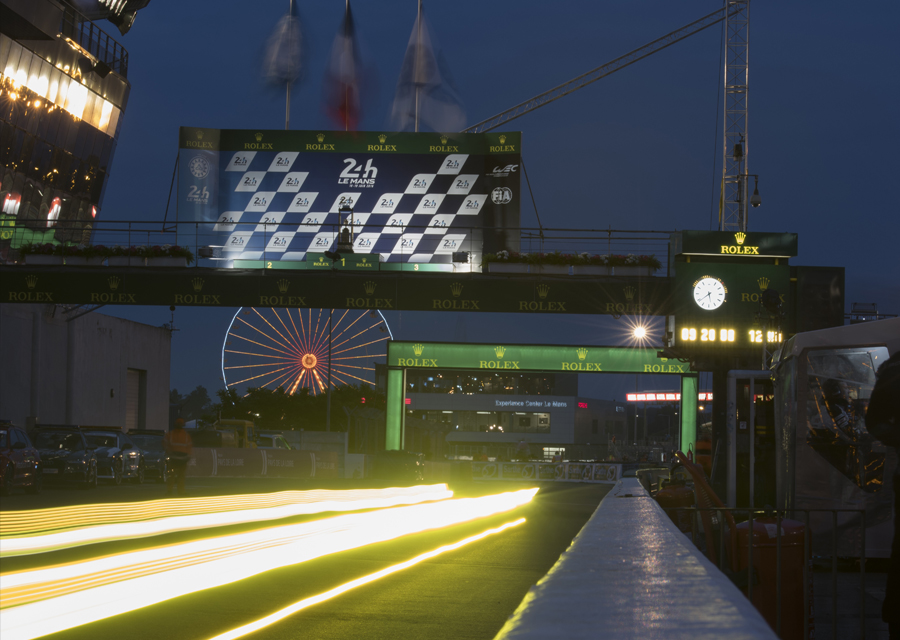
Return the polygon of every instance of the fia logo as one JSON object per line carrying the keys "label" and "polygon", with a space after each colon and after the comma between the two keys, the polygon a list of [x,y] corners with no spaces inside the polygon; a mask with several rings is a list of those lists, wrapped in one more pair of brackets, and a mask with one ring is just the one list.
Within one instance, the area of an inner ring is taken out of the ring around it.
{"label": "fia logo", "polygon": [[286,247],[288,238],[281,236],[283,237],[278,237],[274,238],[273,242],[273,246],[276,247]]}
{"label": "fia logo", "polygon": [[427,188],[428,184],[427,180],[423,179],[415,179],[414,182],[413,186],[416,188]]}
{"label": "fia logo", "polygon": [[308,206],[309,202],[308,198],[304,197],[298,197],[295,203],[295,206],[302,207]]}
{"label": "fia logo", "polygon": [[491,197],[494,204],[508,204],[512,199],[512,191],[506,187],[499,187],[492,190]]}
{"label": "fia logo", "polygon": [[429,200],[426,199],[423,204],[423,208],[427,208],[425,209],[432,208],[436,208],[436,200],[433,199]]}
{"label": "fia logo", "polygon": [[471,199],[466,201],[465,208],[468,209],[478,209],[479,207],[479,202],[476,200],[471,200]]}
{"label": "fia logo", "polygon": [[256,206],[265,206],[267,205],[267,201],[266,197],[256,196],[253,201],[253,205]]}
{"label": "fia logo", "polygon": [[383,207],[393,207],[394,203],[393,199],[382,198],[380,206]]}
{"label": "fia logo", "polygon": [[460,165],[458,160],[452,159],[448,159],[445,165],[446,168],[453,169],[458,169]]}
{"label": "fia logo", "polygon": [[469,181],[466,179],[459,179],[456,183],[456,188],[463,189],[467,189],[470,185]]}
{"label": "fia logo", "polygon": [[243,182],[244,186],[255,186],[259,183],[256,177],[245,177],[244,181]]}

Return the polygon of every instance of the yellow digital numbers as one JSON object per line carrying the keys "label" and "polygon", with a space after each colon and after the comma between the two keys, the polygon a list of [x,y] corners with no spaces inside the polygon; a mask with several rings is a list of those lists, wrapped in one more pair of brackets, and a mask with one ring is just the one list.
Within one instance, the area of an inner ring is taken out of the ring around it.
{"label": "yellow digital numbers", "polygon": [[[765,342],[770,343],[778,343],[783,341],[783,337],[781,332],[773,331],[766,331]],[[748,331],[751,343],[763,343],[763,330],[756,329],[752,329]]]}
{"label": "yellow digital numbers", "polygon": [[684,342],[695,342],[714,343],[718,342],[723,343],[733,343],[735,340],[735,330],[726,328],[713,328],[709,327],[703,328],[688,328],[686,327],[681,329],[681,340]]}

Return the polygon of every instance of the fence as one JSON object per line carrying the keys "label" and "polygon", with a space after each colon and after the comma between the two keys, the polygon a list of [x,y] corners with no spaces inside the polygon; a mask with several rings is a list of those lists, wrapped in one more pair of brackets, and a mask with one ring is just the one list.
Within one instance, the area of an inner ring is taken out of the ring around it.
{"label": "fence", "polygon": [[[842,603],[845,617],[858,617],[858,638],[863,639],[885,628],[880,622],[880,615],[873,624],[867,625],[866,606],[866,586],[865,511],[857,509],[750,510],[745,508],[665,507],[666,511],[676,524],[683,523],[680,514],[689,515],[691,538],[694,544],[731,579],[757,607],[778,635],[783,638],[846,638],[855,633],[839,620],[838,604]],[[838,517],[841,513],[859,515],[860,523],[858,557],[850,559],[853,564],[858,563],[858,587],[851,581],[842,581],[851,593],[858,591],[858,609],[853,613],[851,600],[839,597]],[[810,524],[815,514],[830,515],[832,526],[832,553],[830,557],[813,557]],[[802,534],[801,579],[799,585],[802,595],[801,622],[792,608],[786,624],[784,613],[792,605],[798,604],[793,572],[797,572],[797,565],[798,531]],[[830,607],[824,602],[828,599],[815,591],[823,586],[824,580],[814,580],[814,567],[829,564],[830,590]],[[771,545],[774,541],[774,567],[768,565]],[[754,542],[743,546],[741,534],[745,530],[744,540]],[[734,516],[747,518],[742,522],[736,522]],[[794,592],[785,587],[786,578]],[[815,629],[815,636],[810,636],[811,627]],[[789,567],[783,566],[787,556]],[[830,634],[821,633],[830,627]],[[770,587],[774,588],[774,593],[765,590]],[[803,527],[794,527],[794,521]]]}

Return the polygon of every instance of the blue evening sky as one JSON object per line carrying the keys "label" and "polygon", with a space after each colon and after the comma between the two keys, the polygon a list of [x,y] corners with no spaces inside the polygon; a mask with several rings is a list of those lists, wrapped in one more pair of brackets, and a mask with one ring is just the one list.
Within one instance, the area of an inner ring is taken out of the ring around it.
{"label": "blue evening sky", "polygon": [[[761,207],[751,212],[749,230],[799,233],[800,252],[794,264],[846,266],[847,302],[877,302],[881,311],[900,314],[900,234],[898,126],[900,40],[896,36],[900,4],[884,0],[862,5],[844,2],[793,3],[753,0],[750,15],[749,169],[760,176]],[[721,170],[721,84],[719,24],[504,127],[523,132],[523,153],[543,226],[578,229],[711,229]],[[284,128],[284,91],[264,87],[259,64],[266,39],[287,9],[288,0],[202,0],[173,4],[157,0],[139,13],[131,33],[117,38],[129,52],[132,89],[101,214],[103,220],[162,221],[177,150],[178,126],[275,129]],[[471,123],[475,123],[647,43],[722,6],[714,1],[675,3],[663,0],[458,2],[425,1],[426,14],[453,73]],[[622,338],[624,322],[607,317],[393,312],[387,318],[397,339],[494,341],[617,344]],[[385,130],[402,60],[415,18],[416,0],[355,1],[351,6],[377,91],[365,104],[360,130]],[[234,309],[177,309],[173,341],[171,386],[185,393],[201,383],[212,392],[221,386],[220,351]],[[323,77],[333,40],[343,18],[344,0],[298,1],[306,42],[305,77],[292,94],[291,129],[332,129],[322,107]],[[633,377],[598,376],[583,382],[583,395],[619,399],[636,385]],[[102,312],[157,325],[170,320],[167,307],[106,307]],[[537,227],[534,209],[523,187],[522,226]],[[656,378],[639,382],[644,389],[674,388],[676,381]]]}

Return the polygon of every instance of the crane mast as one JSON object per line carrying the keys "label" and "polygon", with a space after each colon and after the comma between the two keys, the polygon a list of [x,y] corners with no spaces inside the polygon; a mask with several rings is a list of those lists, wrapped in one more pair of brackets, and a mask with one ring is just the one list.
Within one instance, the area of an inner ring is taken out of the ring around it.
{"label": "crane mast", "polygon": [[722,192],[720,196],[719,229],[723,231],[747,231],[749,194],[748,189],[749,172],[748,165],[749,142],[748,135],[748,77],[749,55],[749,0],[726,0],[726,40],[724,74],[723,162],[722,167]]}

